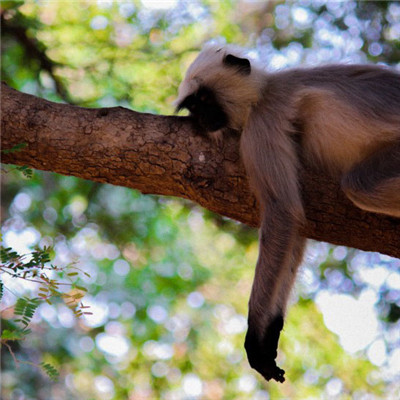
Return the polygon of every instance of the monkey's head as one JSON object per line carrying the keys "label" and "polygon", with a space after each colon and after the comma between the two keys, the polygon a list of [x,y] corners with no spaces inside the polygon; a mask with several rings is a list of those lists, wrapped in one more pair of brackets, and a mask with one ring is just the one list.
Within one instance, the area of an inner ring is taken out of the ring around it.
{"label": "monkey's head", "polygon": [[177,111],[184,109],[189,110],[191,116],[203,132],[214,132],[226,128],[241,131],[247,119],[251,105],[258,101],[259,95],[259,86],[257,82],[257,76],[248,59],[242,56],[242,51],[230,46],[223,47],[214,45],[206,45],[189,68],[179,88],[179,93],[176,101]]}

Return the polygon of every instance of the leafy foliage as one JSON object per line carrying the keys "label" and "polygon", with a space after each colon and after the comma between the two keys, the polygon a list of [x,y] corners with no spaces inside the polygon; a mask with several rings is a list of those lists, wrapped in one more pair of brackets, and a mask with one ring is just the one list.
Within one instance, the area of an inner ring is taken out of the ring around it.
{"label": "leafy foliage", "polygon": [[25,330],[28,326],[39,304],[38,299],[18,298],[14,308],[14,314],[20,318],[15,318],[15,322],[21,322]]}
{"label": "leafy foliage", "polygon": [[59,372],[51,365],[43,362],[39,364],[41,367],[49,377],[51,379],[55,382],[58,378],[59,376]]}
{"label": "leafy foliage", "polygon": [[[16,166],[15,169],[20,172],[28,179],[32,178],[33,174],[33,170],[27,166]],[[27,143],[20,143],[15,145],[10,149],[2,149],[1,152],[2,153],[6,154],[23,150],[27,145]],[[3,172],[7,172],[7,170],[3,168]]]}
{"label": "leafy foliage", "polygon": [[[22,363],[34,366],[40,368],[54,381],[58,378],[59,372],[50,364],[44,362],[37,364],[27,361],[23,361],[16,358],[8,342],[25,340],[31,332],[29,328],[35,313],[38,308],[43,301],[52,305],[52,298],[63,298],[68,307],[70,307],[76,317],[91,314],[81,301],[87,289],[73,282],[60,282],[64,275],[69,279],[74,279],[79,278],[79,271],[67,272],[67,270],[76,269],[73,265],[68,265],[62,269],[51,264],[49,266],[51,247],[44,247],[44,250],[38,249],[26,255],[21,255],[10,247],[6,247],[0,246],[1,261],[0,268],[0,274],[9,276],[13,279],[19,279],[23,281],[36,283],[39,287],[38,292],[38,297],[31,298],[24,296],[17,298],[13,308],[13,323],[8,323],[8,329],[3,330],[0,337],[0,343],[6,346],[13,357],[14,361],[17,365]],[[63,292],[59,290],[60,285],[66,285],[74,290],[67,292]],[[49,278],[48,273],[59,272],[58,278],[54,279]],[[4,284],[0,280],[0,300],[2,297]],[[83,273],[88,277],[91,277],[88,273]],[[3,314],[7,309],[2,311]]]}
{"label": "leafy foliage", "polygon": [[[20,279],[38,284],[38,298],[31,299],[23,297],[18,299],[15,306],[15,314],[21,316],[20,322],[27,326],[41,300],[51,304],[51,297],[60,297],[64,299],[67,305],[71,306],[76,316],[80,316],[88,313],[81,310],[86,308],[80,301],[83,297],[87,289],[78,284],[81,271],[75,265],[71,264],[61,268],[50,263],[50,252],[53,250],[49,247],[44,247],[44,249],[37,249],[27,255],[20,255],[10,247],[6,248],[1,245],[0,250],[1,258],[0,273],[10,275],[11,277]],[[77,291],[72,293],[60,291],[60,286],[66,286]],[[58,278],[50,278],[48,273],[58,273]],[[60,278],[65,277],[69,282],[61,282]],[[82,272],[87,277],[91,277],[88,273]]]}

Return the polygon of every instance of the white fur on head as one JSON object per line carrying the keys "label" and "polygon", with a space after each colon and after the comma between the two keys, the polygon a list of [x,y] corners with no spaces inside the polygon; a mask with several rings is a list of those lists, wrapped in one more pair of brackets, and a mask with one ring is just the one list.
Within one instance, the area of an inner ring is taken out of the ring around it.
{"label": "white fur on head", "polygon": [[237,46],[229,45],[224,46],[213,44],[206,44],[198,56],[190,66],[179,88],[179,93],[175,104],[178,105],[188,96],[196,92],[202,85],[214,91],[216,97],[228,115],[230,123],[230,127],[234,129],[241,129],[246,121],[250,107],[259,100],[260,90],[260,82],[258,70],[252,70],[249,75],[240,74],[235,68],[225,65],[223,61],[226,55],[231,54],[242,59],[246,57],[245,51]]}

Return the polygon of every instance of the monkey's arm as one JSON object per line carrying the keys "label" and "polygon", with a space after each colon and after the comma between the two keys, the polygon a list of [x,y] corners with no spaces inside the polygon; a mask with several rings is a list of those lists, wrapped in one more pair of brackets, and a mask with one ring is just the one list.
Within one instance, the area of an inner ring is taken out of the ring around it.
{"label": "monkey's arm", "polygon": [[291,127],[287,120],[261,110],[254,110],[243,133],[241,141],[242,157],[252,186],[261,206],[262,219],[260,233],[259,254],[249,306],[248,331],[245,345],[250,364],[268,380],[273,379],[282,382],[284,371],[277,367],[275,362],[280,331],[283,326],[283,320],[287,302],[303,252],[305,239],[299,236],[299,230],[304,218],[297,177],[298,161],[297,155],[289,134]]}
{"label": "monkey's arm", "polygon": [[275,204],[269,208],[263,219],[260,234],[259,254],[249,306],[248,329],[245,342],[245,346],[250,365],[268,380],[273,379],[280,382],[284,381],[284,371],[277,366],[275,361],[280,333],[283,327],[284,316],[287,302],[304,249],[305,239],[298,235],[298,225],[295,220],[289,219],[284,204]]}

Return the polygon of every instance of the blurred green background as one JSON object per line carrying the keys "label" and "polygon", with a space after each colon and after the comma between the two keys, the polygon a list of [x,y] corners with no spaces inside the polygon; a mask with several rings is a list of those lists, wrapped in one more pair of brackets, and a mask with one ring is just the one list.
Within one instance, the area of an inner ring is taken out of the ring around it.
{"label": "blurred green background", "polygon": [[[78,283],[88,289],[82,303],[93,313],[77,319],[62,299],[40,304],[30,325],[31,333],[22,341],[8,342],[16,358],[37,364],[46,361],[57,368],[61,376],[54,383],[38,368],[20,362],[18,369],[6,345],[2,347],[2,399],[22,400],[125,399],[133,400],[252,399],[400,399],[400,260],[310,241],[281,340],[278,364],[287,371],[285,384],[267,383],[249,367],[243,346],[248,301],[257,254],[257,231],[223,218],[182,199],[146,196],[132,190],[38,171],[30,179],[6,165],[2,174],[2,229],[4,245],[22,254],[51,245],[52,264],[62,267],[72,263],[91,276],[80,274]],[[204,42],[217,40],[246,46],[269,70],[330,62],[376,62],[400,67],[400,3],[387,1],[339,2],[318,0],[284,1],[225,0],[55,1],[1,1],[2,79],[16,89],[49,99],[89,107],[122,106],[140,111],[169,114],[182,76]],[[1,270],[5,288],[1,306],[3,331],[13,323],[12,306],[20,296],[36,297],[39,285],[9,276]]]}

